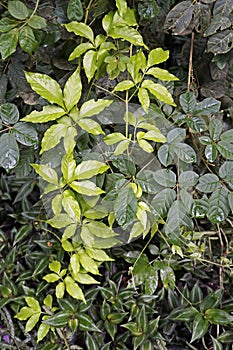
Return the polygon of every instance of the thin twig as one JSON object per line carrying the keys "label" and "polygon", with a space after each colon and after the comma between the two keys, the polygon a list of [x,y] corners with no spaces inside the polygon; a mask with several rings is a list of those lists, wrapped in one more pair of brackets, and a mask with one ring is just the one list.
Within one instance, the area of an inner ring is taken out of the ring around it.
{"label": "thin twig", "polygon": [[190,49],[189,62],[188,77],[187,90],[190,91],[191,80],[193,73],[193,62],[192,64],[193,59],[193,55],[194,39],[194,32],[192,32],[191,41]]}

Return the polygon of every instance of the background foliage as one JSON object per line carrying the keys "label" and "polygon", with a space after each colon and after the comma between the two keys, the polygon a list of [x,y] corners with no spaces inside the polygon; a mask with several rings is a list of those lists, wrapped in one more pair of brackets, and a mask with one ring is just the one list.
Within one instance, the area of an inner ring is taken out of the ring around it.
{"label": "background foliage", "polygon": [[1,177],[0,182],[0,238],[0,345],[5,349],[231,349],[233,336],[232,327],[232,228],[233,194],[232,93],[233,65],[232,0],[168,1],[151,0],[135,1],[95,1],[65,0],[4,1],[0,2],[0,117],[1,121],[0,152]]}

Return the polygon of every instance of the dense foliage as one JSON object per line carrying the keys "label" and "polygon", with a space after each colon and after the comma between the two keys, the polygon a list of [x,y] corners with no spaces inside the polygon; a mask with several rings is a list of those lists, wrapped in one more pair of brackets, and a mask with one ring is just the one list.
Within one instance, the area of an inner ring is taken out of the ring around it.
{"label": "dense foliage", "polygon": [[232,256],[233,170],[232,86],[233,78],[232,0],[165,1],[161,0],[82,0],[54,0],[6,1],[0,2],[0,167],[0,210],[0,344],[2,349],[103,349],[160,349],[199,349],[230,350],[233,342]]}

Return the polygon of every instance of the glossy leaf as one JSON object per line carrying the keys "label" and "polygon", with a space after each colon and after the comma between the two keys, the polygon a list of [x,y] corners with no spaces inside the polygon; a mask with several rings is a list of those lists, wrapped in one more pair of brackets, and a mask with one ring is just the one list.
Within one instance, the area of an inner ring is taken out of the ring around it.
{"label": "glossy leaf", "polygon": [[82,43],[76,47],[72,53],[70,54],[69,59],[70,61],[76,59],[74,58],[78,58],[83,54],[90,49],[93,49],[94,47],[91,43],[87,42],[86,43]]}
{"label": "glossy leaf", "polygon": [[53,327],[62,327],[66,326],[68,321],[71,316],[71,313],[69,312],[61,311],[54,314],[54,315],[50,317],[45,320],[41,321],[45,324],[49,325]]}
{"label": "glossy leaf", "polygon": [[73,21],[65,25],[66,29],[70,32],[74,32],[77,35],[85,38],[91,41],[92,42],[94,42],[94,35],[92,30],[89,26],[84,23],[81,22],[79,23],[75,21]]}
{"label": "glossy leaf", "polygon": [[27,333],[31,331],[36,325],[39,320],[40,316],[40,313],[36,313],[32,315],[28,320],[25,327],[25,333]]}
{"label": "glossy leaf", "polygon": [[62,91],[58,83],[53,79],[47,75],[39,73],[32,73],[26,72],[25,75],[28,82],[31,86],[31,88],[41,96],[50,102],[58,104],[58,105],[63,107],[63,96]]}
{"label": "glossy leaf", "polygon": [[18,30],[14,29],[11,30],[6,33],[1,34],[0,39],[0,50],[3,61],[4,60],[13,54],[16,50],[17,45],[19,37],[19,33]]}
{"label": "glossy leaf", "polygon": [[49,121],[53,121],[59,118],[65,114],[66,113],[64,109],[60,107],[56,106],[44,106],[42,110],[43,111],[36,111],[36,110],[32,112],[28,115],[21,119],[23,121],[35,123],[45,123]]}
{"label": "glossy leaf", "polygon": [[193,186],[195,186],[198,180],[199,176],[196,172],[189,170],[191,171],[187,171],[181,172],[180,176],[179,174],[178,182],[181,188],[187,189]]}
{"label": "glossy leaf", "polygon": [[148,61],[147,66],[148,68],[161,63],[165,62],[169,57],[169,52],[168,50],[164,50],[161,48],[157,48],[152,50],[151,50],[148,55]]}
{"label": "glossy leaf", "polygon": [[83,59],[83,64],[86,76],[87,76],[88,80],[89,83],[94,76],[95,72],[97,68],[97,64],[96,62],[97,58],[97,54],[94,50],[90,50],[86,52]]}
{"label": "glossy leaf", "polygon": [[179,80],[176,76],[168,72],[167,70],[155,67],[151,68],[145,73],[151,75],[156,78],[165,81],[175,81]]}
{"label": "glossy leaf", "polygon": [[19,122],[15,124],[13,129],[12,130],[13,134],[14,134],[17,141],[22,144],[26,146],[32,146],[37,144],[38,142],[38,135],[36,129],[31,125],[27,123],[21,122]]}
{"label": "glossy leaf", "polygon": [[205,311],[205,316],[206,320],[213,324],[224,325],[228,324],[232,322],[232,317],[230,314],[223,310],[219,309],[216,309],[212,308],[214,309],[209,309]]}
{"label": "glossy leaf", "polygon": [[67,111],[69,111],[77,104],[80,99],[82,91],[82,85],[79,70],[79,66],[75,71],[69,78],[66,83],[64,87],[64,92],[63,90],[64,96],[64,103],[66,107]]}
{"label": "glossy leaf", "polygon": [[181,228],[184,227],[188,229],[192,229],[193,227],[193,223],[187,212],[187,208],[185,207],[181,201],[175,200],[172,204],[169,210],[167,215],[167,219],[165,227],[165,232],[168,234],[174,232],[180,232]]}
{"label": "glossy leaf", "polygon": [[193,148],[187,144],[183,143],[176,143],[172,145],[172,149],[173,151],[178,157],[180,159],[184,162],[187,163],[192,163],[196,162],[196,154]]}
{"label": "glossy leaf", "polygon": [[180,95],[179,100],[183,110],[186,114],[190,114],[189,115],[193,113],[195,108],[196,103],[196,99],[194,93],[190,91],[188,91],[185,93]]}
{"label": "glossy leaf", "polygon": [[48,333],[50,329],[50,325],[45,324],[41,323],[38,329],[37,334],[37,343],[38,343],[45,338]]}
{"label": "glossy leaf", "polygon": [[81,288],[79,286],[71,277],[67,276],[66,277],[64,280],[66,288],[66,290],[68,293],[70,295],[75,299],[81,300],[85,302],[85,298]]}
{"label": "glossy leaf", "polygon": [[140,103],[145,111],[146,112],[148,112],[148,109],[150,105],[150,100],[149,95],[147,89],[140,87],[138,91],[138,98]]}
{"label": "glossy leaf", "polygon": [[84,180],[82,181],[73,181],[70,185],[71,188],[75,191],[81,194],[89,196],[96,196],[104,192],[103,190],[96,186],[94,182],[88,180]]}
{"label": "glossy leaf", "polygon": [[22,50],[30,54],[37,48],[38,44],[37,40],[31,27],[30,26],[26,26],[22,28],[19,33],[19,43]]}
{"label": "glossy leaf", "polygon": [[195,317],[193,323],[192,334],[191,343],[198,339],[199,339],[205,335],[208,329],[208,324],[209,326],[208,320],[206,320],[202,314],[198,313]]}
{"label": "glossy leaf", "polygon": [[207,48],[208,52],[210,52],[214,54],[223,54],[230,51],[232,49],[233,43],[233,35],[230,29],[225,29],[227,30],[222,31],[211,36],[210,37],[207,44]]}
{"label": "glossy leaf", "polygon": [[168,14],[164,25],[164,29],[168,31],[169,30],[170,30],[176,35],[182,35],[188,27],[192,19],[193,13],[193,5],[191,1],[183,1],[179,3],[174,7],[172,9]]}
{"label": "glossy leaf", "polygon": [[0,107],[0,116],[3,123],[8,125],[13,124],[15,124],[19,119],[19,111],[16,105],[8,102],[3,104]]}
{"label": "glossy leaf", "polygon": [[172,97],[172,96],[165,86],[162,85],[154,82],[150,80],[144,80],[142,84],[142,87],[148,89],[150,93],[163,102],[173,106],[177,106],[176,105]]}
{"label": "glossy leaf", "polygon": [[86,160],[88,161],[84,161],[77,166],[74,172],[74,176],[73,179],[77,180],[81,180],[88,179],[96,175],[104,173],[109,167],[109,166],[104,163],[94,160]]}
{"label": "glossy leaf", "polygon": [[124,188],[120,190],[116,201],[114,207],[115,218],[118,224],[123,227],[127,227],[134,219],[136,215],[137,209],[137,201],[136,196],[131,186],[129,185]]}
{"label": "glossy leaf", "polygon": [[38,175],[39,175],[46,181],[53,184],[58,185],[58,177],[56,171],[47,165],[43,164],[32,164],[32,166]]}
{"label": "glossy leaf", "polygon": [[220,184],[218,176],[214,174],[209,173],[204,175],[199,178],[199,182],[197,186],[195,187],[200,191],[206,193],[211,193],[218,188],[219,188]]}
{"label": "glossy leaf", "polygon": [[54,124],[56,125],[52,125],[49,129],[47,129],[41,142],[41,147],[40,154],[44,153],[44,152],[49,150],[53,148],[58,145],[61,139],[65,137],[67,130],[67,125],[63,124]]}
{"label": "glossy leaf", "polygon": [[7,170],[13,169],[17,164],[19,159],[19,149],[14,135],[10,133],[5,133],[0,136],[0,166]]}
{"label": "glossy leaf", "polygon": [[172,171],[168,169],[160,169],[162,170],[157,170],[155,173],[155,178],[156,182],[158,182],[161,186],[168,187],[174,187],[176,184],[176,174]]}
{"label": "glossy leaf", "polygon": [[114,39],[123,39],[127,41],[136,46],[145,46],[143,39],[139,32],[135,29],[130,27],[122,27],[114,26],[113,28],[112,26],[108,32],[108,35],[112,37]]}

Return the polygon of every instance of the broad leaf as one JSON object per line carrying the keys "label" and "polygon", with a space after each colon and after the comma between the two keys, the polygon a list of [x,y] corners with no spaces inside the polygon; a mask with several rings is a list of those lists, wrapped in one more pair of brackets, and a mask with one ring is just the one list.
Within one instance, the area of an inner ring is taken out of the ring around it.
{"label": "broad leaf", "polygon": [[19,33],[19,43],[22,50],[30,54],[34,51],[35,51],[38,45],[38,43],[35,36],[33,30],[28,26],[26,26],[22,28]]}
{"label": "broad leaf", "polygon": [[32,146],[37,144],[38,142],[38,137],[36,129],[31,125],[27,123],[21,122],[19,122],[15,124],[13,130],[12,128],[12,133],[14,134],[17,141],[26,146]]}
{"label": "broad leaf", "polygon": [[70,185],[71,188],[75,191],[81,194],[89,196],[96,196],[100,194],[104,193],[104,191],[95,185],[95,183],[91,181],[87,180],[82,180],[84,181],[73,181]]}
{"label": "broad leaf", "polygon": [[50,102],[58,104],[58,105],[63,107],[63,96],[62,91],[58,83],[53,79],[47,75],[39,73],[32,73],[26,72],[25,75],[28,82],[31,86],[31,88],[41,96]]}
{"label": "broad leaf", "polygon": [[131,186],[129,185],[124,188],[120,190],[116,201],[114,207],[115,218],[118,224],[124,228],[126,227],[135,219],[137,210],[137,201],[136,196]]}
{"label": "broad leaf", "polygon": [[79,286],[71,277],[67,276],[64,280],[67,292],[74,298],[80,300],[84,301],[85,303],[85,298],[81,288]]}
{"label": "broad leaf", "polygon": [[46,19],[43,17],[37,15],[33,15],[28,22],[28,24],[31,28],[36,29],[42,29],[46,28],[47,24]]}
{"label": "broad leaf", "polygon": [[67,130],[67,125],[63,124],[54,124],[56,125],[52,125],[49,129],[48,128],[44,134],[44,136],[41,143],[41,147],[40,154],[41,154],[50,149],[54,148],[60,141],[62,137],[65,137]]}
{"label": "broad leaf", "polygon": [[52,106],[50,105],[48,106],[44,106],[42,110],[43,111],[36,111],[36,110],[32,112],[28,115],[21,119],[23,121],[35,123],[45,123],[49,121],[53,121],[59,118],[65,114],[66,113],[64,109],[60,107],[56,106]]}
{"label": "broad leaf", "polygon": [[78,45],[70,55],[69,57],[69,61],[74,60],[76,58],[78,58],[83,54],[90,49],[94,49],[94,46],[90,43],[80,43],[82,44]]}
{"label": "broad leaf", "polygon": [[231,30],[229,29],[225,29],[227,30],[222,31],[211,36],[210,37],[207,44],[207,50],[212,53],[215,54],[223,54],[228,52],[232,49],[233,45],[233,35]]}
{"label": "broad leaf", "polygon": [[150,80],[144,80],[142,84],[142,88],[144,88],[148,89],[150,93],[163,102],[173,106],[177,106],[176,105],[172,97],[172,96],[165,86],[162,85],[154,82]]}
{"label": "broad leaf", "polygon": [[193,113],[195,108],[196,103],[196,99],[194,93],[192,91],[188,91],[185,93],[180,95],[179,100],[184,112],[189,115]]}
{"label": "broad leaf", "polygon": [[79,180],[88,179],[96,175],[101,174],[107,170],[110,167],[104,163],[94,160],[86,160],[88,161],[84,161],[77,166],[74,173],[74,180]]}
{"label": "broad leaf", "polygon": [[221,104],[221,102],[215,99],[216,98],[209,97],[198,103],[195,109],[195,115],[200,116],[209,116],[213,114],[218,112],[220,108]]}
{"label": "broad leaf", "polygon": [[135,86],[136,85],[132,82],[134,81],[129,80],[126,80],[119,82],[115,87],[113,91],[125,91],[130,89],[131,88]]}
{"label": "broad leaf", "polygon": [[136,29],[128,27],[123,27],[113,26],[113,28],[112,26],[108,32],[108,35],[115,39],[122,39],[127,41],[136,46],[142,46],[146,47],[146,46],[143,41],[143,39],[139,32]]}
{"label": "broad leaf", "polygon": [[63,192],[63,194],[62,205],[65,211],[69,216],[72,220],[74,222],[80,222],[81,214],[81,210],[80,206],[78,202],[75,198],[72,192],[68,190],[67,190]]}
{"label": "broad leaf", "polygon": [[148,55],[148,61],[147,66],[148,68],[155,65],[159,64],[166,61],[169,57],[169,52],[168,50],[164,50],[161,48],[158,48],[151,50]]}
{"label": "broad leaf", "polygon": [[195,317],[193,322],[192,335],[191,342],[192,342],[203,337],[206,333],[208,329],[209,324],[208,322],[201,313],[198,313]]}
{"label": "broad leaf", "polygon": [[113,101],[109,100],[106,100],[100,99],[96,101],[94,100],[90,100],[86,102],[84,102],[80,109],[79,119],[85,118],[88,117],[99,114],[100,113],[107,107],[110,106]]}
{"label": "broad leaf", "polygon": [[49,165],[41,164],[34,164],[30,165],[32,166],[38,175],[39,175],[46,181],[53,184],[58,185],[58,176],[55,170],[48,166]]}
{"label": "broad leaf", "polygon": [[170,30],[176,35],[182,35],[185,31],[189,25],[192,19],[193,13],[193,5],[191,1],[183,1],[179,3],[174,7],[172,9],[168,14],[164,25],[164,29],[168,31]]}
{"label": "broad leaf", "polygon": [[154,175],[155,177],[156,182],[158,182],[161,186],[168,187],[175,187],[176,185],[176,174],[172,171],[168,169],[159,169],[161,170],[157,170]]}
{"label": "broad leaf", "polygon": [[8,125],[11,124],[15,124],[19,119],[19,111],[16,105],[8,102],[3,104],[0,107],[0,116],[2,120],[3,123]]}
{"label": "broad leaf", "polygon": [[77,104],[80,99],[82,91],[82,85],[79,70],[80,72],[79,66],[71,76],[70,76],[65,85],[63,93],[64,93],[64,103],[66,107],[67,111],[69,111]]}
{"label": "broad leaf", "polygon": [[100,124],[93,120],[89,118],[83,118],[78,121],[78,125],[84,130],[91,134],[95,135],[104,134],[104,132],[101,127]]}
{"label": "broad leaf", "polygon": [[179,176],[178,180],[179,186],[185,189],[187,189],[193,186],[195,186],[198,180],[199,176],[196,172],[189,170],[191,171],[183,171]]}
{"label": "broad leaf", "polygon": [[179,159],[186,163],[192,163],[196,162],[196,154],[193,148],[187,144],[183,143],[176,143],[171,146],[172,147],[172,151],[175,152]]}
{"label": "broad leaf", "polygon": [[187,229],[192,229],[193,227],[193,223],[187,212],[187,209],[181,201],[177,200],[175,201],[174,201],[170,208],[168,212],[167,219],[165,227],[165,233],[167,234],[175,232],[180,233],[182,228],[184,227]]}
{"label": "broad leaf", "polygon": [[25,20],[29,15],[29,10],[22,1],[17,1],[18,0],[14,1],[9,1],[8,4],[8,10],[11,15],[15,18],[21,20]]}
{"label": "broad leaf", "polygon": [[13,54],[16,50],[17,45],[19,36],[19,33],[17,29],[12,29],[12,30],[6,33],[1,34],[0,39],[0,50],[3,61],[4,60]]}
{"label": "broad leaf", "polygon": [[84,37],[89,40],[93,43],[94,41],[94,35],[92,30],[89,26],[84,23],[79,23],[74,21],[64,25],[69,32],[73,32],[77,35],[83,37]]}
{"label": "broad leaf", "polygon": [[105,224],[103,222],[95,221],[90,221],[87,223],[85,223],[85,227],[90,231],[92,235],[102,238],[108,238],[116,236],[116,233],[110,228]]}
{"label": "broad leaf", "polygon": [[173,147],[167,144],[165,144],[161,146],[158,151],[158,157],[160,162],[166,167],[172,164],[174,157],[175,154],[172,148]]}
{"label": "broad leaf", "polygon": [[151,68],[145,73],[151,75],[158,79],[165,81],[175,81],[179,80],[176,76],[168,72],[167,70],[155,67]]}
{"label": "broad leaf", "polygon": [[71,21],[78,21],[78,22],[82,20],[84,14],[83,7],[81,0],[69,0],[68,5],[67,12],[67,16],[70,22]]}
{"label": "broad leaf", "polygon": [[197,190],[198,190],[205,193],[211,193],[220,187],[220,181],[217,175],[209,173],[204,175],[199,178],[199,182],[197,186],[196,185]]}

